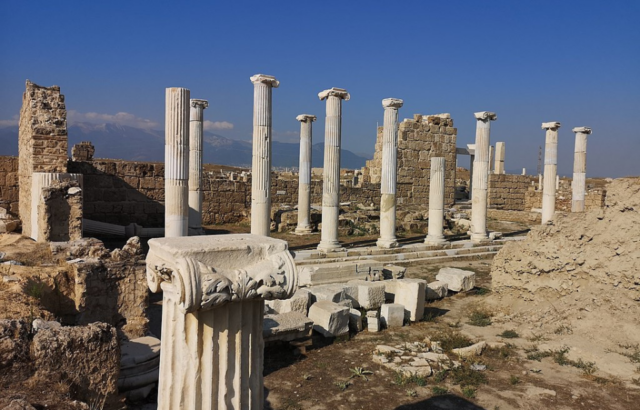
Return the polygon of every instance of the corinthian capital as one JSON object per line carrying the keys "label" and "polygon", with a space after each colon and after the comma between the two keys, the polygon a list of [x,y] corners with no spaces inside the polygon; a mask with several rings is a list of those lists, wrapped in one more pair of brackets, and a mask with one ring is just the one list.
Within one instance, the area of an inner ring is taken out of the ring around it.
{"label": "corinthian capital", "polygon": [[474,115],[477,120],[486,121],[492,121],[497,119],[497,115],[495,112],[481,111],[483,112],[478,112],[474,113]]}
{"label": "corinthian capital", "polygon": [[278,88],[279,86],[279,82],[274,76],[259,74],[253,75],[255,76],[250,77],[251,82],[255,84],[258,83],[263,83],[271,86],[274,88]]}
{"label": "corinthian capital", "polygon": [[177,305],[185,312],[190,312],[214,308],[222,304],[251,299],[261,299],[268,300],[289,298],[295,291],[297,286],[297,271],[292,257],[288,250],[287,241],[247,234],[228,235],[170,238],[153,239],[149,241],[150,249],[146,260],[148,285],[152,292],[164,291],[169,293],[164,297],[175,297]]}
{"label": "corinthian capital", "polygon": [[382,104],[384,108],[392,108],[397,109],[402,107],[403,105],[403,101],[402,99],[392,98],[387,98],[382,100]]}
{"label": "corinthian capital", "polygon": [[346,101],[350,100],[350,95],[345,89],[332,87],[334,88],[328,89],[323,91],[318,94],[320,100],[323,100],[331,96],[335,96],[345,100]]}
{"label": "corinthian capital", "polygon": [[316,121],[317,117],[315,115],[305,114],[301,114],[296,117],[296,120],[302,122],[308,122],[308,121],[312,122]]}

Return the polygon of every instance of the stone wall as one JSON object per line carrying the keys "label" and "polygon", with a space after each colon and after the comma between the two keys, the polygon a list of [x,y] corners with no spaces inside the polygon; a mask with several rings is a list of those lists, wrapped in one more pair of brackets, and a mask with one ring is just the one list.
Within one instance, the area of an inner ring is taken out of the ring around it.
{"label": "stone wall", "polygon": [[77,181],[54,181],[50,186],[42,188],[42,201],[38,206],[38,219],[37,227],[32,227],[38,230],[37,237],[39,241],[65,241],[81,239],[83,234],[82,227],[83,210],[82,192]]}
{"label": "stone wall", "polygon": [[[445,157],[445,206],[452,206],[454,201],[456,162],[456,147],[457,129],[453,127],[453,121],[448,113],[429,116],[416,114],[413,119],[405,119],[399,126],[398,157],[397,204],[415,204],[429,206],[430,157]],[[374,156],[363,169],[363,181],[379,185],[381,177],[382,147],[382,137],[383,127],[378,127]]]}
{"label": "stone wall", "polygon": [[490,174],[488,184],[488,206],[495,209],[521,211],[525,210],[526,194],[530,184],[530,177],[519,175],[497,174]]}
{"label": "stone wall", "polygon": [[[571,212],[572,195],[571,180],[567,179],[560,181],[560,185],[556,192],[556,210],[560,211]],[[589,210],[603,208],[605,204],[606,192],[606,188],[594,188],[592,189],[587,189],[585,195],[585,210]],[[535,186],[530,186],[525,194],[525,210],[538,209],[542,209],[542,202],[543,190],[537,190]]]}
{"label": "stone wall", "polygon": [[13,214],[19,214],[19,198],[18,157],[0,156],[0,206],[6,209]]}
{"label": "stone wall", "polygon": [[[58,86],[44,87],[34,84],[27,80],[20,116],[19,127],[19,214],[24,215],[31,215],[31,176],[32,172],[66,173],[68,157],[66,113],[64,98]],[[26,235],[31,236],[31,218],[22,218],[23,231]]]}
{"label": "stone wall", "polygon": [[99,159],[92,161],[69,162],[69,172],[84,174],[84,218],[103,222],[126,225],[134,222],[146,227],[160,227],[164,225],[164,164],[158,163],[149,163]]}

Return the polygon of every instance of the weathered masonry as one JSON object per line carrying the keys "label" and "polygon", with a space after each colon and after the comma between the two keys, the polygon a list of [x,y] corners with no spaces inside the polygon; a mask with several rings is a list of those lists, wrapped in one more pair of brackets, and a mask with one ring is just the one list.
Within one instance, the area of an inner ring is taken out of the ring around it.
{"label": "weathered masonry", "polygon": [[[430,158],[435,157],[445,157],[445,206],[450,206],[454,204],[457,128],[453,128],[453,120],[449,114],[427,115],[416,114],[413,119],[406,119],[399,124],[397,187],[396,199],[399,205],[415,204],[427,206],[429,202],[430,169],[431,165]],[[373,160],[367,161],[367,165],[363,170],[363,181],[380,185],[382,169],[383,126],[378,126],[377,139]]]}

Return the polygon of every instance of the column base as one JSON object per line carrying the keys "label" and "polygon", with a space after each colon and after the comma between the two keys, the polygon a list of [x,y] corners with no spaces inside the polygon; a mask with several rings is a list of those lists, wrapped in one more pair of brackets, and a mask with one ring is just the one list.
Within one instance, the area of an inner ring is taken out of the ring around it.
{"label": "column base", "polygon": [[387,239],[379,238],[376,244],[378,248],[389,249],[398,247],[399,245],[396,239],[397,238]]}
{"label": "column base", "polygon": [[424,243],[428,245],[439,246],[447,244],[449,242],[443,237],[430,237],[428,235],[425,239]]}
{"label": "column base", "polygon": [[295,229],[294,233],[298,235],[312,234],[312,229],[310,226],[304,227],[299,226]]}
{"label": "column base", "polygon": [[491,240],[490,239],[486,233],[482,234],[483,233],[472,233],[471,236],[471,241],[474,243],[484,243],[491,242]]}
{"label": "column base", "polygon": [[345,248],[337,241],[333,241],[329,242],[325,241],[321,241],[318,246],[317,250],[325,253],[334,252],[341,252],[345,250]]}

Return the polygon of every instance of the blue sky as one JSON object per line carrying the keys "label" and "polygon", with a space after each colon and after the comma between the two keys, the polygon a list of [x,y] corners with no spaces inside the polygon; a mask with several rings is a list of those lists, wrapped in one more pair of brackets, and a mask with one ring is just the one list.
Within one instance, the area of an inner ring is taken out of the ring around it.
{"label": "blue sky", "polygon": [[232,139],[251,139],[253,87],[248,78],[257,73],[275,75],[282,85],[273,92],[273,136],[280,141],[297,141],[299,126],[294,117],[304,112],[320,117],[314,125],[314,143],[323,140],[325,108],[316,93],[330,87],[346,88],[353,98],[343,105],[343,147],[356,152],[373,152],[376,122],[383,122],[382,98],[394,97],[406,100],[399,117],[450,112],[458,129],[458,147],[473,142],[475,127],[473,112],[487,110],[499,114],[492,126],[491,142],[506,141],[506,169],[536,171],[538,147],[545,142],[541,122],[560,121],[559,172],[565,176],[572,173],[574,135],[571,128],[584,125],[594,128],[588,144],[588,176],[640,175],[640,124],[640,2],[634,1],[410,1],[226,2],[184,1],[4,1],[0,2],[0,126],[15,123],[26,78],[41,85],[60,85],[70,111],[69,121],[115,122],[161,129],[164,119],[164,88],[176,86],[190,88],[192,98],[209,99],[210,107],[204,112],[210,130]]}

